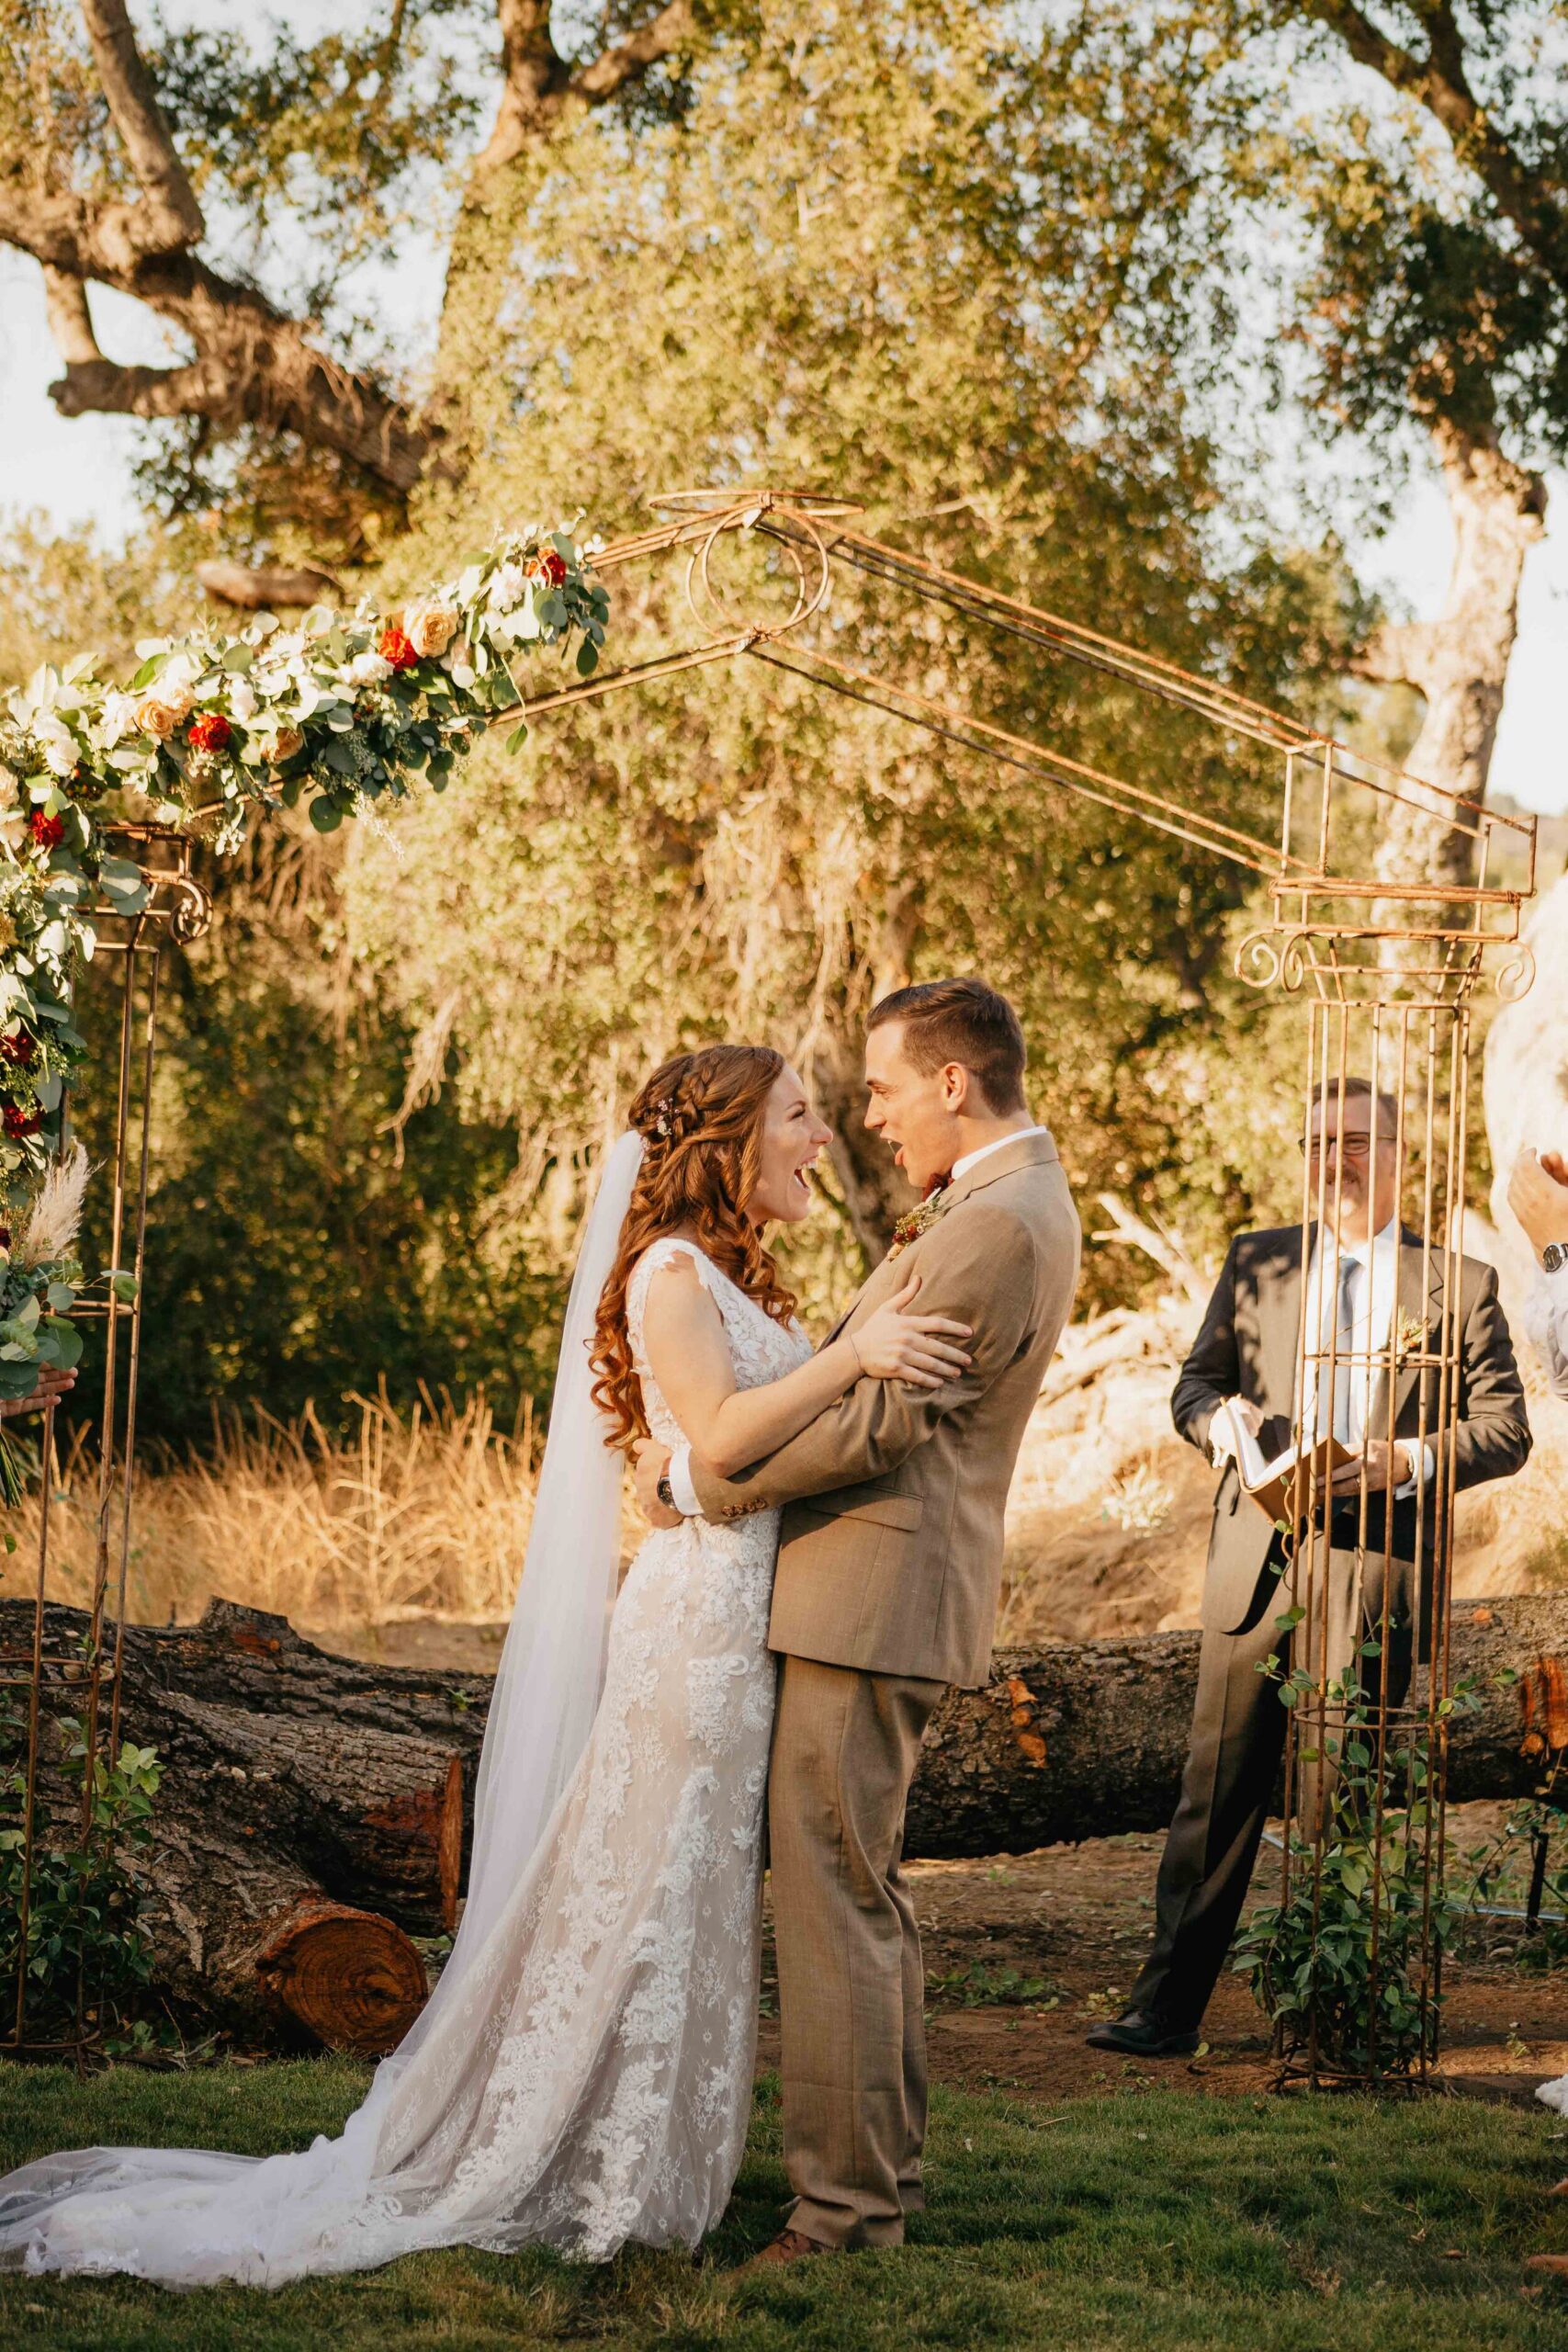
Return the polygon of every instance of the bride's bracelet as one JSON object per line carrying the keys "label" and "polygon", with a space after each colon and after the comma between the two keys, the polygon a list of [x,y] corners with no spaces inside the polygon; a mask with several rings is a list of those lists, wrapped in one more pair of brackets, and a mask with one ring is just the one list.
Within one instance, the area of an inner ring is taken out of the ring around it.
{"label": "bride's bracelet", "polygon": [[865,1367],[853,1334],[847,1332],[843,1335],[854,1356],[859,1376],[864,1376]]}

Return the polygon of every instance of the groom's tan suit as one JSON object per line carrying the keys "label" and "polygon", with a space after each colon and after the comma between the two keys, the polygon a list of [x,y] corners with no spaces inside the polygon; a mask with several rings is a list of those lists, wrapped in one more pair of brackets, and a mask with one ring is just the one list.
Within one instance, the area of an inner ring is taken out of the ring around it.
{"label": "groom's tan suit", "polygon": [[1001,1574],[1005,1502],[1022,1434],[1073,1299],[1080,1229],[1053,1140],[1039,1130],[995,1146],[949,1186],[935,1223],[873,1274],[833,1336],[850,1330],[913,1273],[921,1276],[917,1309],[970,1324],[972,1369],[937,1390],[865,1378],[771,1458],[728,1480],[693,1461],[695,1494],[710,1521],[784,1505],[770,1640],[784,1659],[770,1786],[772,1870],[782,2016],[785,2158],[796,2199],[791,2226],[832,2245],[898,2243],[906,2212],[918,2207],[926,2101],[922,1973],[917,1925],[899,1869],[905,1808],[925,1725],[946,1684],[977,1687],[987,1679]]}

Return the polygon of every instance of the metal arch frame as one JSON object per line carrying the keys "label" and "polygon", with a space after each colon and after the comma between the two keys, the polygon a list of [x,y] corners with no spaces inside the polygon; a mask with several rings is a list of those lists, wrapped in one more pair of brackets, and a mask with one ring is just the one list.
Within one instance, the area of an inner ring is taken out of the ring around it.
{"label": "metal arch frame", "polygon": [[[864,534],[856,501],[829,493],[773,488],[675,491],[651,502],[667,519],[603,547],[594,568],[608,576],[683,554],[685,600],[699,632],[693,642],[533,698],[497,721],[510,726],[747,654],[1001,765],[1038,786],[1089,801],[1246,869],[1268,886],[1273,915],[1236,950],[1235,970],[1247,984],[1299,999],[1307,1019],[1306,1086],[1344,1084],[1353,1066],[1391,1075],[1402,1107],[1396,1148],[1401,1200],[1412,1164],[1422,1186],[1422,1275],[1439,1261],[1447,1279],[1438,1348],[1403,1351],[1397,1329],[1381,1354],[1392,1440],[1396,1376],[1411,1363],[1438,1380],[1438,1426],[1458,1395],[1457,1287],[1472,999],[1491,958],[1499,993],[1522,994],[1533,967],[1520,934],[1521,909],[1535,888],[1536,823],[1438,790],[1225,685]],[[852,662],[812,631],[840,570],[959,616],[1188,712],[1220,734],[1254,742],[1280,761],[1279,830],[1274,841],[987,718],[966,703],[934,696]],[[30,1645],[0,1648],[0,1689],[28,1692],[23,1826],[30,1856],[49,1798],[39,1727],[48,1693],[67,1688],[85,1724],[85,1763],[63,1805],[86,1835],[96,1763],[118,1748],[119,1642],[130,1550],[141,1283],[134,1305],[106,1301],[106,1390],[97,1481],[97,1555],[86,1650],[64,1651],[46,1621],[50,1481],[44,1478]],[[123,956],[112,1217],[116,1265],[130,1229],[132,1270],[141,1277],[146,1234],[150,1106],[162,938],[194,939],[208,926],[211,902],[191,869],[192,837],[169,828],[126,827],[120,838],[155,883],[151,905],[134,919],[96,909],[101,952]],[[1416,1599],[1434,1617],[1429,1660],[1399,1704],[1379,1696],[1378,1741],[1425,1734],[1438,1798],[1420,1840],[1422,2032],[1415,2064],[1345,2065],[1311,2022],[1303,2051],[1280,2049],[1285,2070],[1314,2081],[1426,2078],[1436,2057],[1440,1957],[1431,1932],[1432,1898],[1441,1877],[1453,1469],[1450,1448],[1436,1500],[1432,1591]],[[1468,887],[1395,882],[1341,868],[1337,851],[1357,795],[1370,807],[1437,808],[1474,843],[1475,881]],[[1325,1858],[1324,1771],[1303,1765],[1304,1737],[1331,1738],[1334,1709],[1325,1668],[1311,1703],[1293,1712],[1286,1796],[1316,1810],[1303,1852],[1285,1838],[1283,1893],[1307,1870],[1316,1903]],[[770,616],[735,612],[714,570],[722,545],[749,534],[765,539],[786,585],[784,607]],[[103,2036],[81,1985],[73,2033],[45,2044],[27,2032],[24,1958],[0,2029],[0,2050],[86,2054]],[[1327,1558],[1310,1532],[1295,1572],[1309,1625],[1329,1607]],[[1296,1387],[1342,1370],[1336,1342],[1310,1345],[1303,1313]],[[1523,888],[1492,878],[1493,852],[1506,839],[1525,862]],[[1426,1076],[1419,1136],[1404,1117],[1413,1051]],[[1315,1193],[1303,1174],[1303,1236],[1326,1211],[1323,1164]],[[1381,1799],[1374,1842],[1374,1883],[1385,1855]],[[1361,1354],[1347,1374],[1371,1381],[1380,1365]],[[51,1459],[53,1410],[44,1416],[43,1459]],[[1385,1577],[1382,1634],[1387,1641],[1392,1577]]]}

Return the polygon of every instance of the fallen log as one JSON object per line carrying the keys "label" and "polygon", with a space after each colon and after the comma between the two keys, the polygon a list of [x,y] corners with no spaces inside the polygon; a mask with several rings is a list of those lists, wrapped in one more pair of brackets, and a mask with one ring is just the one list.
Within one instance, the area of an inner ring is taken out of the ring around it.
{"label": "fallen log", "polygon": [[[1186,1754],[1201,1636],[1181,1633],[997,1654],[991,1682],[981,1691],[951,1693],[931,1724],[910,1800],[905,1850],[911,1856],[933,1859],[1032,1850],[1045,1845],[1167,1826],[1174,1808]],[[1524,1596],[1455,1606],[1451,1683],[1473,1686],[1480,1712],[1456,1718],[1450,1747],[1450,1800],[1526,1797],[1539,1784],[1547,1757],[1568,1744],[1568,1602],[1556,1596]]]}
{"label": "fallen log", "polygon": [[[481,1739],[489,1679],[402,1677],[406,1690],[305,1643],[283,1619],[215,1602],[197,1627],[124,1629],[121,1736],[157,1750],[164,1768],[150,1849],[135,1858],[158,1993],[188,2025],[219,2028],[254,2041],[310,2041],[370,2052],[395,2044],[427,1994],[424,1964],[411,1937],[456,1926],[464,1839],[465,1775]],[[32,1611],[26,1603],[0,1602],[0,1657],[16,1665],[30,1655]],[[60,1661],[77,1659],[85,1617],[73,1610],[46,1611],[45,1654]],[[68,1663],[60,1669],[60,1715],[74,1711],[81,1668]]]}
{"label": "fallen log", "polygon": [[[146,1883],[159,1987],[180,2011],[260,2038],[303,2034],[359,2050],[390,2046],[423,1996],[423,1963],[408,1937],[453,1925],[491,1678],[375,1666],[323,1653],[279,1617],[215,1601],[197,1626],[125,1629],[122,1723],[126,1737],[157,1747],[165,1766]],[[1166,1826],[1178,1795],[1196,1674],[1199,1635],[1182,1633],[1001,1654],[984,1690],[951,1693],[931,1722],[910,1799],[906,1851],[914,1859],[987,1855]],[[1450,1789],[1454,1799],[1528,1795],[1550,1755],[1568,1745],[1568,1600],[1532,1596],[1457,1607],[1452,1676],[1475,1684],[1481,1705],[1454,1729]],[[31,1609],[0,1602],[0,1654],[30,1646]],[[48,1647],[65,1656],[85,1623],[78,1611],[49,1611]]]}

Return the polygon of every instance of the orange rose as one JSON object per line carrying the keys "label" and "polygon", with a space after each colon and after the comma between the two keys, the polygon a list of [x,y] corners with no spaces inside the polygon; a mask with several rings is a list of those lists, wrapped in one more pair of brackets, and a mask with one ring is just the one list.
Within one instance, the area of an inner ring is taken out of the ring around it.
{"label": "orange rose", "polygon": [[283,726],[266,747],[266,757],[272,764],[281,764],[292,758],[302,749],[305,740],[303,730],[292,726]]}

